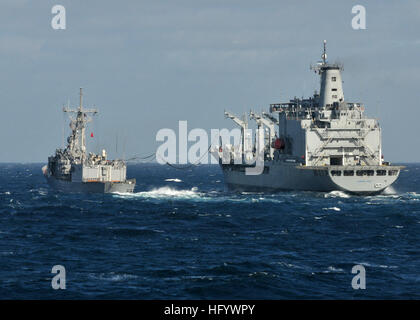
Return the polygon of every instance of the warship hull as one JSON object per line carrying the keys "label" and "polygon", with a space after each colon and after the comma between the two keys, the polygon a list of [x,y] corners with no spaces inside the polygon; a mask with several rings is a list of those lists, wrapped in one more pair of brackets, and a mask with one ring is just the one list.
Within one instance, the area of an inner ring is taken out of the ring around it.
{"label": "warship hull", "polygon": [[[294,163],[277,163],[273,162],[265,163],[264,170],[260,175],[246,175],[245,170],[247,166],[242,165],[224,164],[221,165],[223,171],[225,183],[228,188],[233,191],[266,192],[271,192],[292,190],[305,191],[316,191],[321,192],[342,191],[353,194],[366,195],[380,194],[388,187],[394,183],[398,177],[401,167],[397,166],[388,167],[380,166],[337,166],[307,167],[298,165]],[[377,175],[378,171],[381,175]]]}
{"label": "warship hull", "polygon": [[69,193],[132,193],[134,189],[136,183],[135,179],[131,179],[124,182],[74,182],[63,180],[57,179],[52,176],[46,176],[47,181],[50,187],[55,190],[62,192]]}

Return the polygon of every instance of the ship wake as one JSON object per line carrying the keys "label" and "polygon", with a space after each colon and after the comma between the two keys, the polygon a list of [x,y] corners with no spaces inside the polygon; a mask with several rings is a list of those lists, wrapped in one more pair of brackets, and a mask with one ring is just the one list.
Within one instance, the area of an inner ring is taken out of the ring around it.
{"label": "ship wake", "polygon": [[198,192],[196,186],[190,189],[182,190],[177,189],[166,186],[160,187],[149,191],[145,191],[134,193],[116,193],[115,195],[119,197],[128,198],[135,198],[156,199],[198,199],[202,197],[202,193]]}

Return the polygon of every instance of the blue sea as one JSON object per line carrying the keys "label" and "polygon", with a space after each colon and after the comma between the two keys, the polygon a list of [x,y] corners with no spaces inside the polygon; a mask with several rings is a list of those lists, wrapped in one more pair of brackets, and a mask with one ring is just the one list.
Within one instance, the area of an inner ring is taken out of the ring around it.
{"label": "blue sea", "polygon": [[[337,191],[326,193],[311,192],[253,193],[233,193],[225,189],[222,172],[218,166],[198,166],[181,170],[156,164],[128,165],[128,176],[138,179],[135,194],[63,194],[50,190],[41,172],[42,164],[0,164],[0,299],[336,299],[420,299],[420,164],[407,164],[396,184],[382,196],[356,196]],[[54,290],[51,286],[53,265],[62,265],[66,272],[66,290]],[[366,270],[366,289],[352,289],[352,267],[361,264]]]}

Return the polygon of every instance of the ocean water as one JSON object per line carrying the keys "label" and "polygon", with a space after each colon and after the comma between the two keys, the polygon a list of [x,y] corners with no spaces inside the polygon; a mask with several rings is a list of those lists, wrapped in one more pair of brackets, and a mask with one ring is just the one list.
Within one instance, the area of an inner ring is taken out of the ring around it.
{"label": "ocean water", "polygon": [[[218,166],[200,166],[182,170],[154,164],[130,165],[127,174],[138,179],[134,194],[101,195],[89,194],[63,194],[50,190],[41,173],[42,164],[0,164],[0,299],[7,299],[301,299],[381,299],[420,299],[420,164],[408,164],[393,189],[383,195],[360,197],[337,191],[328,193],[306,192],[285,192],[274,194],[250,193],[233,193],[225,190],[222,174]],[[63,265],[66,271],[66,290],[54,290],[51,285],[53,265]],[[362,264],[366,271],[366,290],[352,289],[352,266]]]}

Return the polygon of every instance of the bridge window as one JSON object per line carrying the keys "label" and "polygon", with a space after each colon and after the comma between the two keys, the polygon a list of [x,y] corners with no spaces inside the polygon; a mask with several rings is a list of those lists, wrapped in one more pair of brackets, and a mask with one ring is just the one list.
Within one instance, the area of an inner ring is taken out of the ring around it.
{"label": "bridge window", "polygon": [[334,81],[336,81],[336,77],[332,77],[332,81],[336,82]]}
{"label": "bridge window", "polygon": [[385,176],[386,174],[386,170],[377,170],[376,172],[377,176]]}
{"label": "bridge window", "polygon": [[398,170],[389,170],[388,173],[388,175],[393,176],[393,175],[397,175],[398,174]]}
{"label": "bridge window", "polygon": [[341,176],[341,171],[339,170],[332,170],[331,173],[332,176]]}
{"label": "bridge window", "polygon": [[337,91],[337,89],[336,88],[332,88],[332,91]]}
{"label": "bridge window", "polygon": [[344,170],[344,176],[354,176],[354,171],[352,170]]}

